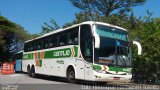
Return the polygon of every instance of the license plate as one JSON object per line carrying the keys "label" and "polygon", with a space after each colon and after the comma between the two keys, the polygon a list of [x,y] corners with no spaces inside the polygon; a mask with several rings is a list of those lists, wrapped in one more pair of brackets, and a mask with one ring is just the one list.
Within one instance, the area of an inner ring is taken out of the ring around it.
{"label": "license plate", "polygon": [[113,80],[120,80],[120,77],[114,77]]}

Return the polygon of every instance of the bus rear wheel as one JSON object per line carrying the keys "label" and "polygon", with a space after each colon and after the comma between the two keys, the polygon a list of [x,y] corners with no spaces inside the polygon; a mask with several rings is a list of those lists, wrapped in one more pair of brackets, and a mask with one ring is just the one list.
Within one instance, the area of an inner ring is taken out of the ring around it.
{"label": "bus rear wheel", "polygon": [[30,66],[28,64],[27,69],[27,73],[29,76],[30,72]]}
{"label": "bus rear wheel", "polygon": [[35,69],[33,65],[30,71],[30,77],[31,77],[35,78],[36,74],[35,73]]}
{"label": "bus rear wheel", "polygon": [[67,70],[67,81],[70,83],[76,83],[75,77],[75,73],[74,69],[70,68]]}

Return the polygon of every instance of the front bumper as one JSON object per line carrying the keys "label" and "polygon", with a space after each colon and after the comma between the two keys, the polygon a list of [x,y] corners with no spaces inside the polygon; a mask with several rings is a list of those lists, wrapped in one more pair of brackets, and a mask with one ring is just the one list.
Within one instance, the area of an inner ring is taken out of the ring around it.
{"label": "front bumper", "polygon": [[95,71],[93,73],[93,81],[97,81],[106,82],[130,82],[132,77],[131,73],[130,75],[128,74],[129,75],[125,75],[111,74],[99,73]]}

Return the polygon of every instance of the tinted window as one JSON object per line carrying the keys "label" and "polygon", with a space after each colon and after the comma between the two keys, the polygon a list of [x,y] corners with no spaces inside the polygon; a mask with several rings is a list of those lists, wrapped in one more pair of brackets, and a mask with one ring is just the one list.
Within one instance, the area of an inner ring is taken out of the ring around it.
{"label": "tinted window", "polygon": [[78,45],[78,35],[79,27],[75,27],[77,28],[73,28],[69,30],[68,29],[67,36],[67,44],[70,45]]}
{"label": "tinted window", "polygon": [[49,35],[49,36],[34,40],[30,42],[25,43],[24,48],[24,52],[27,52],[36,50],[40,50],[45,49],[52,48],[60,46],[71,45],[78,45],[78,37],[79,27],[74,27],[76,28],[72,28],[68,30],[61,32],[51,35]]}
{"label": "tinted window", "polygon": [[81,35],[80,42],[81,52],[84,58],[87,62],[92,62],[93,60],[93,52],[92,37],[91,29],[90,25],[83,25],[81,26],[80,37]]}
{"label": "tinted window", "polygon": [[65,32],[61,32],[63,33],[59,33],[60,38],[59,36],[60,42],[59,41],[60,46],[68,45],[67,44],[67,40],[66,36],[67,38],[67,33]]}

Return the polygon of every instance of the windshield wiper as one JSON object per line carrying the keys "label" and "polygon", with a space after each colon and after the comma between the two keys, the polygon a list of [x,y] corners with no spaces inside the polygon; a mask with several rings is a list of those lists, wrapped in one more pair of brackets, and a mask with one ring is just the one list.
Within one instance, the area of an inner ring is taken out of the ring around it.
{"label": "windshield wiper", "polygon": [[123,64],[125,65],[125,68],[127,66],[125,61],[123,57],[122,56],[121,54],[120,57],[122,62],[123,60]]}
{"label": "windshield wiper", "polygon": [[115,48],[115,52],[114,56],[115,54],[116,65],[118,65],[118,61],[120,60],[121,61],[124,66],[125,64],[125,68],[127,66],[125,61],[121,54],[120,48],[121,47],[116,45],[115,47],[116,49]]}

